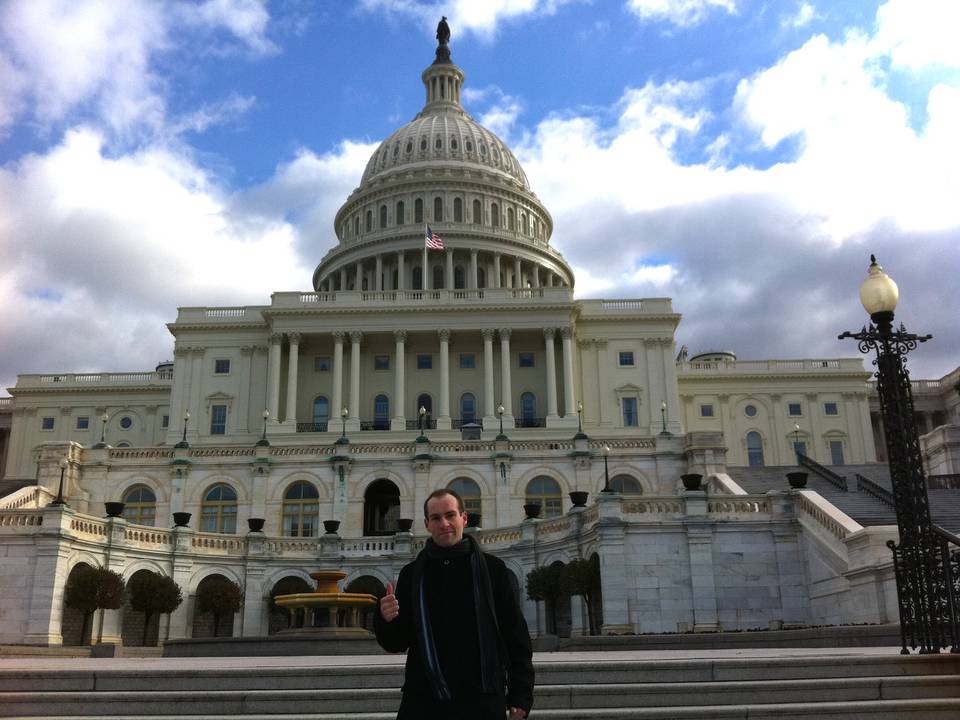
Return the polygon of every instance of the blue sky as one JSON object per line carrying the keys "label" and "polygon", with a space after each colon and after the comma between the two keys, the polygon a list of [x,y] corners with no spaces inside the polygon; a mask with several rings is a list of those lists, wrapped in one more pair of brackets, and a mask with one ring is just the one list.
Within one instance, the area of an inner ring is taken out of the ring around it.
{"label": "blue sky", "polygon": [[182,305],[263,304],[272,291],[308,288],[313,267],[335,241],[331,221],[380,141],[415,115],[423,103],[420,72],[432,59],[435,24],[442,13],[450,18],[453,58],[466,72],[466,110],[510,143],[556,223],[552,242],[576,268],[578,297],[671,297],[684,318],[676,338],[692,350],[726,347],[745,359],[853,356],[856,348],[835,338],[865,321],[855,295],[872,251],[900,284],[904,300],[898,315],[913,328],[936,335],[912,360],[914,376],[937,377],[958,365],[960,344],[951,289],[960,259],[960,50],[950,29],[960,25],[960,4],[950,0],[780,0],[454,0],[444,3],[409,0],[328,1],[182,0],[6,0],[0,8],[0,384],[9,387],[21,372],[147,369],[173,353],[165,325]]}

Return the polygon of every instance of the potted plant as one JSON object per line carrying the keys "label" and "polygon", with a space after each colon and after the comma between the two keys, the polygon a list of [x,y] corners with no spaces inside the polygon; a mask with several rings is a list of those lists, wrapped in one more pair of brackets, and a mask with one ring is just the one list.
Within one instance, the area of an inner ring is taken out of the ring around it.
{"label": "potted plant", "polygon": [[105,510],[108,518],[121,517],[125,507],[124,502],[115,502],[109,501],[104,503]]}
{"label": "potted plant", "polygon": [[570,491],[569,496],[574,507],[586,507],[589,492],[585,491]]}
{"label": "potted plant", "polygon": [[527,520],[528,519],[535,519],[539,517],[541,509],[540,503],[527,503],[523,505]]}
{"label": "potted plant", "polygon": [[801,489],[807,486],[808,473],[801,471],[787,472],[786,474],[790,487],[794,489]]}
{"label": "potted plant", "polygon": [[413,523],[413,519],[409,518],[400,518],[397,520],[398,532],[410,532],[412,528]]}
{"label": "potted plant", "polygon": [[326,534],[337,534],[340,523],[340,521],[336,520],[324,520],[323,523]]}
{"label": "potted plant", "polygon": [[467,512],[467,527],[476,528],[480,527],[481,517],[481,513],[473,513]]}
{"label": "potted plant", "polygon": [[176,528],[177,527],[187,527],[189,523],[191,517],[191,513],[187,512],[176,512],[172,513]]}
{"label": "potted plant", "polygon": [[252,517],[247,520],[250,533],[251,532],[262,532],[265,522],[265,518],[254,518]]}
{"label": "potted plant", "polygon": [[701,485],[703,476],[702,474],[692,473],[682,474],[681,477],[685,490],[690,491],[696,491],[702,489]]}

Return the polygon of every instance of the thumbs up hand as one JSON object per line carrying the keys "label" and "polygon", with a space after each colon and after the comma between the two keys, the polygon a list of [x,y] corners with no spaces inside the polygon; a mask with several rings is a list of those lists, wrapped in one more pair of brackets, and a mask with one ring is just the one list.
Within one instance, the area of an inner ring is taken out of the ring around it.
{"label": "thumbs up hand", "polygon": [[396,619],[399,613],[399,604],[394,593],[394,589],[392,583],[388,582],[386,588],[386,595],[380,599],[380,612],[383,619],[387,622],[391,622]]}

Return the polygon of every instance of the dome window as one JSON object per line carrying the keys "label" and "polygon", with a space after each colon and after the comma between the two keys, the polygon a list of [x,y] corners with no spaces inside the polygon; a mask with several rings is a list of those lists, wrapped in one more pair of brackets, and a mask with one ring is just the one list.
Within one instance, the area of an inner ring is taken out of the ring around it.
{"label": "dome window", "polygon": [[422,136],[420,144],[420,150],[424,152],[427,148],[428,144],[427,138]]}
{"label": "dome window", "polygon": [[414,222],[419,223],[423,222],[423,201],[420,197],[415,200],[414,213]]}
{"label": "dome window", "polygon": [[405,207],[403,201],[399,201],[396,205],[395,219],[397,225],[403,225],[405,221]]}
{"label": "dome window", "polygon": [[451,149],[455,151],[458,150],[459,144],[458,145],[458,140],[454,137],[452,137],[450,141],[450,145]]}
{"label": "dome window", "polygon": [[397,157],[399,153],[399,145],[395,143],[393,147],[393,157]]}
{"label": "dome window", "polygon": [[494,160],[498,162],[499,162],[500,158],[500,155],[498,149],[494,146],[492,149],[492,155]]}
{"label": "dome window", "polygon": [[472,153],[473,151],[473,145],[472,141],[468,140],[467,140],[465,145],[467,153]]}
{"label": "dome window", "polygon": [[485,143],[481,142],[479,145],[479,149],[480,155],[485,156],[486,156],[486,152],[487,152]]}
{"label": "dome window", "polygon": [[463,204],[462,199],[458,197],[454,199],[454,222],[463,222]]}
{"label": "dome window", "polygon": [[482,209],[480,201],[475,199],[472,206],[473,208],[472,219],[474,224],[482,224]]}
{"label": "dome window", "polygon": [[405,152],[408,156],[412,151],[413,149],[413,145],[412,141],[408,141],[405,148]]}
{"label": "dome window", "polygon": [[368,210],[367,209],[365,219],[365,232],[371,232],[373,228],[373,218],[372,211]]}
{"label": "dome window", "polygon": [[433,221],[438,222],[443,221],[443,200],[440,196],[434,198]]}
{"label": "dome window", "polygon": [[442,149],[442,139],[443,138],[437,137],[435,141],[435,149],[438,150]]}

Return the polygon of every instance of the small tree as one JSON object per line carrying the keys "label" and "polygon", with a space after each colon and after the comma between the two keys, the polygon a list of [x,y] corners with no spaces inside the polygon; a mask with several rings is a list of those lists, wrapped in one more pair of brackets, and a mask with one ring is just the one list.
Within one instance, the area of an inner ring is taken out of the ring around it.
{"label": "small tree", "polygon": [[119,609],[125,601],[125,588],[122,576],[115,572],[102,568],[93,568],[85,564],[80,564],[71,572],[65,590],[64,602],[67,607],[80,611],[83,615],[83,621],[80,638],[82,644],[86,637],[90,619],[97,609]]}
{"label": "small tree", "polygon": [[152,616],[173,612],[182,603],[182,590],[171,578],[149,571],[142,571],[135,574],[128,583],[127,587],[130,597],[131,608],[135,611],[144,613],[143,645],[147,644],[149,622]]}
{"label": "small tree", "polygon": [[572,561],[563,568],[560,580],[561,594],[566,595],[582,595],[587,611],[590,635],[599,634],[599,629],[595,627],[596,623],[596,616],[594,610],[594,604],[600,596],[601,585],[599,568],[599,564],[582,558]]}
{"label": "small tree", "polygon": [[538,567],[528,573],[526,578],[527,596],[531,600],[544,602],[547,610],[547,631],[556,633],[556,605],[562,593],[560,581],[562,566],[558,565]]}
{"label": "small tree", "polygon": [[242,589],[237,583],[221,575],[213,575],[201,582],[196,592],[196,612],[201,613],[212,613],[214,620],[214,637],[217,637],[221,618],[227,615],[232,615],[242,608],[244,596]]}

